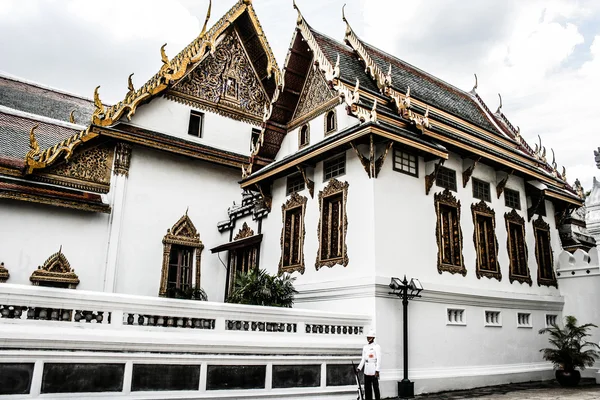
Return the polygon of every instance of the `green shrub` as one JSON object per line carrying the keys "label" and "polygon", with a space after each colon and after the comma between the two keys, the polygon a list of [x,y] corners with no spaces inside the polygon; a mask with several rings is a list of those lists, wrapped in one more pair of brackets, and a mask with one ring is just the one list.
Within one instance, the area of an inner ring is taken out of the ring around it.
{"label": "green shrub", "polygon": [[256,268],[246,273],[238,273],[235,279],[233,289],[227,301],[231,303],[292,308],[294,297],[297,292],[292,284],[295,279],[288,274],[281,276],[272,275],[268,274],[266,270],[260,270]]}

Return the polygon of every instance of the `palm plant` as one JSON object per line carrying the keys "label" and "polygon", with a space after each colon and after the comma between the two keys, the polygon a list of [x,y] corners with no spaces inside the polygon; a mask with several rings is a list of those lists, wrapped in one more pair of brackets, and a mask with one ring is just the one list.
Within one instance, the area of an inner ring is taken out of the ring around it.
{"label": "palm plant", "polygon": [[292,308],[294,297],[297,292],[293,285],[294,278],[287,274],[281,276],[271,275],[265,270],[256,268],[244,273],[238,273],[235,278],[234,285],[232,292],[229,296],[227,301],[232,303]]}
{"label": "palm plant", "polygon": [[593,327],[597,328],[597,326],[590,323],[582,325],[577,325],[577,319],[573,316],[565,316],[566,323],[563,329],[554,324],[550,327],[539,330],[540,334],[550,333],[549,342],[556,348],[544,348],[540,350],[543,354],[544,359],[553,363],[555,369],[557,369],[557,378],[561,384],[564,384],[559,377],[559,373],[560,369],[568,375],[571,374],[577,377],[576,381],[574,385],[578,383],[580,375],[576,368],[584,369],[593,366],[596,358],[600,358],[600,346],[595,343],[587,341],[586,338],[591,335],[587,332]]}

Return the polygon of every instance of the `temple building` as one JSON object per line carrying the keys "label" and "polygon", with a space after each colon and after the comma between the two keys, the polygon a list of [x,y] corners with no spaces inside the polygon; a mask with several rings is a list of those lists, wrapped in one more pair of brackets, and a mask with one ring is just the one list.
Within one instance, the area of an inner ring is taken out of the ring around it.
{"label": "temple building", "polygon": [[[539,142],[532,148],[499,107],[493,112],[477,94],[477,85],[465,92],[360,39],[345,16],[346,29],[336,40],[314,30],[300,10],[283,67],[278,65],[250,0],[240,0],[208,30],[206,22],[200,34],[178,54],[170,58],[168,46],[160,49],[163,65],[151,79],[136,88],[130,75],[126,97],[114,105],[103,104],[99,87],[91,100],[11,76],[0,76],[0,336],[6,337],[0,376],[17,376],[21,386],[6,394],[72,393],[74,399],[89,391],[122,392],[123,398],[136,391],[170,390],[165,398],[178,398],[173,393],[201,391],[203,398],[232,398],[250,388],[255,398],[354,398],[350,361],[358,362],[366,330],[375,328],[382,351],[382,397],[395,396],[403,367],[401,304],[388,287],[391,277],[418,278],[425,291],[409,305],[410,375],[417,393],[553,378],[552,366],[542,360],[539,350],[547,341],[537,331],[562,319],[565,306],[576,290],[565,293],[556,269],[563,250],[597,260],[598,219],[598,186],[587,203],[589,235],[585,229],[584,193],[580,185],[568,184],[566,172]],[[262,268],[273,274],[292,274],[298,293],[292,311],[225,304],[237,273]],[[71,388],[57,382],[62,373],[89,375],[106,377],[99,389],[83,380]],[[202,287],[209,302],[179,299]],[[185,382],[160,385],[160,376],[184,376]],[[595,268],[581,279],[600,276]]]}

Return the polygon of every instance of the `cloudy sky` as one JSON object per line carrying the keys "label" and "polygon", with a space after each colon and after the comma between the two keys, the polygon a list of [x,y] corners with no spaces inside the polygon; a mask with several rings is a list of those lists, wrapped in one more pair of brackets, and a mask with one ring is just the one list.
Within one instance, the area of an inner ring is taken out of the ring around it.
{"label": "cloudy sky", "polygon": [[[339,40],[343,39],[345,27],[341,19],[341,6],[347,2],[346,15],[362,39],[464,90],[470,90],[474,83],[473,73],[477,73],[479,80],[478,92],[493,111],[498,107],[498,93],[502,94],[504,112],[514,125],[520,126],[522,134],[532,146],[539,134],[545,147],[554,149],[559,166],[565,165],[570,183],[578,177],[586,189],[590,189],[593,175],[600,177],[593,160],[593,150],[600,145],[600,1],[592,0],[568,1],[556,0],[296,0],[306,19],[314,28]],[[198,34],[205,16],[208,0],[105,0],[101,2],[78,0],[0,0],[0,71],[90,97],[96,85],[101,85],[101,98],[108,103],[119,101],[126,92],[127,76],[134,71],[134,83],[138,88],[161,66],[159,48],[166,41],[168,57],[172,57]],[[254,0],[253,4],[281,67],[295,26],[296,14],[291,0]],[[234,4],[236,0],[214,0],[211,22],[215,21]]]}

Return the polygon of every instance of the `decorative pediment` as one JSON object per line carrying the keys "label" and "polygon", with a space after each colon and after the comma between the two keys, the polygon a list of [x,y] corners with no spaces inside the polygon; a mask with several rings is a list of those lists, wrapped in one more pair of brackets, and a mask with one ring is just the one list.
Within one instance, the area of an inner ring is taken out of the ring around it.
{"label": "decorative pediment", "polygon": [[44,286],[49,286],[70,288],[74,289],[81,282],[71,267],[61,248],[58,252],[50,256],[44,263],[44,264],[34,271],[30,277],[30,281],[35,285]]}
{"label": "decorative pediment", "polygon": [[254,231],[250,228],[246,222],[245,221],[242,227],[234,238],[234,240],[238,240],[242,239],[247,238],[254,235]]}
{"label": "decorative pediment", "polygon": [[172,228],[167,230],[167,234],[163,237],[163,244],[174,244],[199,248],[203,248],[200,236],[187,213],[181,217],[173,226]]}
{"label": "decorative pediment", "polygon": [[253,123],[261,123],[265,107],[269,105],[269,99],[258,77],[235,29],[232,28],[217,46],[214,53],[209,55],[190,73],[178,83],[167,94],[168,98],[199,108],[219,113],[228,117]]}
{"label": "decorative pediment", "polygon": [[0,283],[6,282],[10,276],[8,270],[5,268],[4,263],[5,262],[1,262],[0,265]]}
{"label": "decorative pediment", "polygon": [[105,143],[94,147],[86,149],[78,148],[76,152],[68,162],[64,161],[45,170],[41,173],[34,175],[34,179],[40,181],[98,193],[109,193],[111,174],[114,155],[114,145]]}
{"label": "decorative pediment", "polygon": [[291,120],[295,120],[304,116],[310,113],[335,97],[334,93],[329,87],[322,73],[314,68],[310,68],[306,82],[299,99],[294,116]]}

